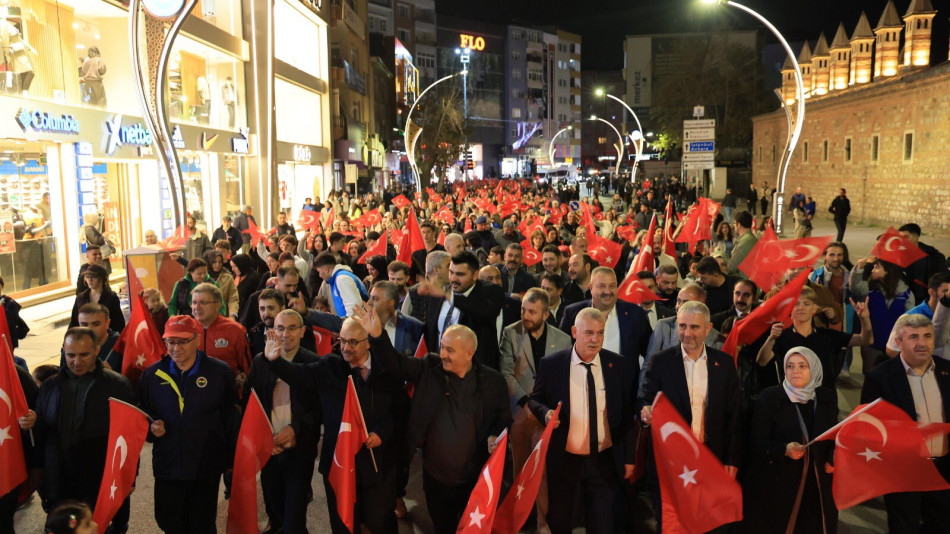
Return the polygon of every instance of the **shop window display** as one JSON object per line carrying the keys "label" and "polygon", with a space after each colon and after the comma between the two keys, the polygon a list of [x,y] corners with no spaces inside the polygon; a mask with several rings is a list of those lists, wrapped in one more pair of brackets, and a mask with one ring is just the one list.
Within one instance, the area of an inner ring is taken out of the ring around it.
{"label": "shop window display", "polygon": [[196,123],[224,129],[236,129],[246,125],[246,120],[241,111],[244,100],[244,63],[226,54],[221,53],[185,37],[180,37],[173,47],[169,62],[168,72],[170,117],[179,121]]}
{"label": "shop window display", "polygon": [[59,219],[59,212],[53,209],[50,199],[49,172],[46,163],[46,148],[44,144],[10,140],[0,140],[0,274],[5,279],[7,292],[17,292],[65,280],[65,266],[57,260],[56,251],[63,246],[63,235],[55,235],[53,228],[59,228],[53,218]]}

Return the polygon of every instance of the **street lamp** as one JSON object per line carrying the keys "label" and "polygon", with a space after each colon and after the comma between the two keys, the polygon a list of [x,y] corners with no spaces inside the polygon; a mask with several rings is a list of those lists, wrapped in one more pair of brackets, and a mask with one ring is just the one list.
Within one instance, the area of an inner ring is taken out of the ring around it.
{"label": "street lamp", "polygon": [[619,139],[618,143],[615,147],[618,153],[618,157],[614,172],[615,176],[619,176],[620,163],[621,163],[623,156],[623,146],[624,144],[622,135],[619,131],[613,124],[606,120],[602,118],[597,117],[596,115],[592,115],[589,120],[596,120],[608,125],[617,135]]}
{"label": "street lamp", "polygon": [[[642,133],[643,129],[638,117],[631,107],[626,104],[623,100],[611,94],[607,93],[602,89],[596,89],[594,93],[598,96],[604,96],[612,99],[620,103],[631,115],[634,119],[637,125],[637,132],[640,136],[633,138],[636,155],[633,167],[631,173],[631,180],[636,180],[637,167],[642,155]],[[641,142],[639,143],[635,142],[638,138]]]}
{"label": "street lamp", "polygon": [[773,216],[776,232],[781,234],[783,225],[783,210],[785,185],[788,168],[791,162],[791,157],[800,137],[803,125],[805,110],[804,85],[799,64],[796,56],[787,41],[774,25],[757,12],[745,6],[730,0],[701,0],[708,4],[727,5],[737,8],[753,16],[769,29],[778,39],[781,43],[792,63],[795,71],[797,109],[794,127],[788,139],[784,157],[780,166],[777,179],[777,184],[773,206]]}
{"label": "street lamp", "polygon": [[572,125],[569,125],[559,130],[552,138],[549,147],[549,159],[552,169],[555,169],[557,166],[554,160],[554,145],[555,141],[558,136],[566,131],[574,129]]}
{"label": "street lamp", "polygon": [[415,100],[409,110],[406,116],[406,125],[404,133],[404,142],[407,152],[407,157],[416,179],[417,191],[422,192],[421,179],[418,168],[415,162],[415,142],[421,134],[422,127],[418,129],[410,142],[410,127],[412,113],[421,99],[430,89],[443,82],[460,75],[467,76],[467,69],[463,71],[446,76],[434,82],[421,92]]}

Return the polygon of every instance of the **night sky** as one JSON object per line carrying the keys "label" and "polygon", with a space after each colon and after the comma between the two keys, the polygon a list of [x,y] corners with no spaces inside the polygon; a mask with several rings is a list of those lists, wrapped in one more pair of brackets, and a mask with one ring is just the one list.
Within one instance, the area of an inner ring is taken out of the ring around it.
{"label": "night sky", "polygon": [[[705,5],[696,0],[436,0],[437,12],[467,18],[475,18],[501,24],[511,23],[532,26],[552,25],[582,35],[582,65],[584,70],[621,69],[623,64],[622,38],[629,34],[673,33],[722,29],[762,29],[768,44],[777,42],[768,31],[751,16],[733,7]],[[862,10],[866,11],[872,29],[876,26],[887,0],[740,0],[743,4],[759,12],[774,24],[790,42],[814,41],[823,30],[830,44],[839,23],[844,22],[846,31],[851,35]],[[947,59],[948,43],[948,18],[950,14],[950,0],[930,0],[938,13],[934,20],[935,35],[932,50],[933,64]],[[895,0],[898,16],[903,16],[911,0]]]}

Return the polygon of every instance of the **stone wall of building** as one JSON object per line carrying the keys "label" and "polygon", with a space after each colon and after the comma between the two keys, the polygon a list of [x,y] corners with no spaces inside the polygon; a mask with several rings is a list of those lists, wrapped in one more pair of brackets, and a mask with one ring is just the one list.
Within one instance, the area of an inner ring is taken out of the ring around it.
{"label": "stone wall of building", "polygon": [[[785,189],[790,196],[798,185],[816,200],[818,216],[828,218],[827,208],[840,187],[846,188],[852,204],[850,221],[888,225],[915,221],[928,233],[950,234],[950,63],[940,65],[871,84],[836,92],[822,98],[813,98],[806,101],[806,118],[800,142],[792,158]],[[775,183],[787,132],[786,113],[782,109],[754,118],[753,175],[755,182]],[[910,158],[905,158],[904,136],[913,133],[913,152]],[[878,140],[878,159],[872,157],[875,136]],[[847,157],[847,142],[851,143],[850,162]],[[827,141],[827,161],[824,157],[824,145]]]}

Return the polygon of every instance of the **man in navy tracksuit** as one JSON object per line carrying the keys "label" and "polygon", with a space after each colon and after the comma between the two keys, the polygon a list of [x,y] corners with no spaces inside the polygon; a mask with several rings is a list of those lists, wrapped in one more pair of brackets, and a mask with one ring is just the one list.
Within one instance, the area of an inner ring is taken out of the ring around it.
{"label": "man in navy tracksuit", "polygon": [[153,444],[153,469],[155,480],[154,504],[156,521],[164,532],[204,534],[216,532],[215,523],[219,483],[222,474],[231,467],[240,420],[237,391],[232,371],[226,363],[207,356],[197,349],[204,328],[191,316],[173,316],[167,322],[164,337],[169,354],[145,370],[138,384],[138,395],[142,409],[153,418],[148,438]]}

